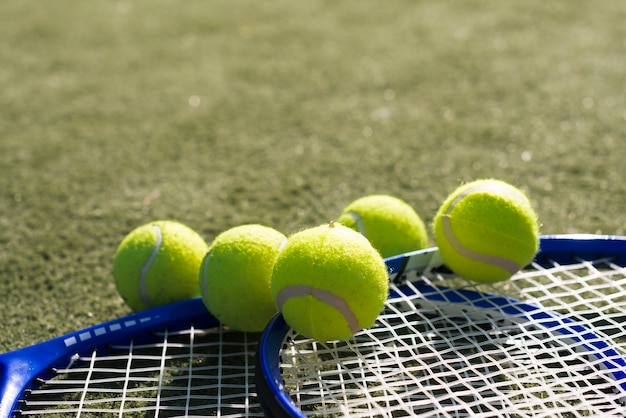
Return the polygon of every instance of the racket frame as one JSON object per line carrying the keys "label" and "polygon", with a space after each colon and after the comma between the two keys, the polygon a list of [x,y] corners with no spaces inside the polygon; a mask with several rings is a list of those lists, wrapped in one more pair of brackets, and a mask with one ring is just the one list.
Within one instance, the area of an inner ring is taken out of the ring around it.
{"label": "racket frame", "polygon": [[24,393],[41,385],[44,380],[54,377],[56,368],[67,368],[78,356],[85,355],[97,350],[100,355],[115,351],[112,347],[119,342],[127,342],[132,338],[136,344],[152,341],[155,333],[166,330],[175,331],[187,328],[192,323],[199,328],[217,327],[220,323],[208,312],[200,297],[142,311],[86,328],[30,346],[6,353],[0,355],[0,418],[10,417],[12,412],[16,409]]}
{"label": "racket frame", "polygon": [[[580,344],[586,349],[585,353],[593,355],[600,360],[602,365],[613,377],[624,394],[621,402],[626,404],[626,360],[613,348],[595,333],[571,319],[549,310],[513,299],[491,294],[486,295],[470,290],[435,287],[417,283],[417,289],[422,296],[432,301],[449,301],[461,303],[471,303],[483,309],[500,310],[506,314],[527,321],[534,321]],[[257,390],[261,404],[269,417],[305,417],[288,392],[281,377],[280,362],[280,351],[284,344],[284,340],[290,328],[280,312],[271,319],[259,343],[256,364]],[[569,264],[586,260],[606,260],[617,265],[626,266],[626,237],[588,234],[563,234],[540,236],[540,248],[533,261],[544,267],[550,267],[559,264]],[[387,258],[385,261],[389,271],[390,280],[400,283],[406,272],[424,274],[435,271],[451,273],[444,264],[437,249],[433,247]],[[392,290],[389,297],[398,296]]]}

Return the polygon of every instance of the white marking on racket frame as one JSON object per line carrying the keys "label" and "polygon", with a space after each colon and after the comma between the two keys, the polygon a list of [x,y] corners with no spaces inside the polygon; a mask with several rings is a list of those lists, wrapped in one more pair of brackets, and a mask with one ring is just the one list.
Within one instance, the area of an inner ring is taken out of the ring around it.
{"label": "white marking on racket frame", "polygon": [[76,337],[74,336],[67,338],[64,341],[65,346],[68,347],[73,345],[77,343],[78,341]]}

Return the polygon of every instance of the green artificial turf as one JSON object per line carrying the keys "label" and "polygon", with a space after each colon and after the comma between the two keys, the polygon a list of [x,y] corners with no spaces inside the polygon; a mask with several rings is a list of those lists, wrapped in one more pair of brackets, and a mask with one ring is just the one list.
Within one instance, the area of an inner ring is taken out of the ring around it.
{"label": "green artificial turf", "polygon": [[369,193],[387,193],[406,199],[429,224],[442,200],[461,182],[489,176],[504,179],[527,191],[541,219],[544,233],[592,233],[625,234],[626,152],[626,25],[626,1],[549,1],[499,2],[494,0],[312,1],[147,0],[129,1],[7,0],[0,2],[0,138],[0,352],[9,350],[129,313],[114,287],[111,269],[115,247],[131,229],[156,219],[176,219],[197,230],[209,243],[220,231],[244,223],[261,223],[289,233],[334,219],[351,200]]}

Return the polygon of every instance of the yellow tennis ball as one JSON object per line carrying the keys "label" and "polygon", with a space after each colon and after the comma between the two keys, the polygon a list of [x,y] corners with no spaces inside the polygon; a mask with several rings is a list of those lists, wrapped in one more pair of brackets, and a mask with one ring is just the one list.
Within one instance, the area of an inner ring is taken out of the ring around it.
{"label": "yellow tennis ball", "polygon": [[514,186],[499,180],[488,179],[475,181],[461,186],[448,197],[437,212],[434,222],[434,234],[436,243],[446,265],[459,275],[478,282],[493,282],[507,279],[525,266],[532,260],[538,249],[539,239],[539,225],[538,218],[527,196]]}
{"label": "yellow tennis ball", "polygon": [[271,292],[287,323],[300,334],[321,341],[340,340],[349,338],[359,330],[371,327],[383,308],[388,292],[388,279],[386,266],[380,255],[363,235],[337,223],[331,223],[301,231],[291,236],[281,250],[275,264],[271,281]]}
{"label": "yellow tennis ball", "polygon": [[138,227],[127,235],[120,244],[114,257],[113,266],[113,274],[118,292],[129,306],[136,311],[199,296],[198,285],[198,270],[208,246],[200,235],[188,227],[178,222],[165,220],[154,222]]}
{"label": "yellow tennis ball", "polygon": [[251,332],[262,331],[277,310],[276,306],[270,292],[270,280],[274,264],[279,248],[286,238],[283,234],[272,228],[263,225],[252,224],[238,226],[223,232],[216,237],[204,259],[199,274],[200,287],[203,300],[209,311],[222,323],[234,329]]}
{"label": "yellow tennis ball", "polygon": [[412,207],[406,202],[398,198],[387,195],[368,195],[354,201],[345,208],[337,221],[341,224],[357,231],[364,235],[383,257],[387,257],[424,248],[428,245],[428,234],[423,221]]}

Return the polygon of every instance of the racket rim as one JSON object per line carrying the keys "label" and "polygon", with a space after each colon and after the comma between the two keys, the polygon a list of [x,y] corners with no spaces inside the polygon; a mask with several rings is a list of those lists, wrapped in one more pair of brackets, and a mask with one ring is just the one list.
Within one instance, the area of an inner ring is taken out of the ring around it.
{"label": "racket rim", "polygon": [[[273,417],[306,417],[287,391],[280,375],[280,351],[290,329],[279,311],[270,321],[266,327],[259,342],[256,361],[256,381],[257,391],[264,394],[261,406]],[[554,234],[539,236],[539,250],[532,261],[544,266],[548,256],[555,256],[557,262],[567,264],[584,259],[612,258],[619,266],[626,266],[626,236],[590,234]],[[605,350],[607,360],[615,361],[608,370],[624,394],[622,400],[626,403],[626,359],[593,332],[579,322],[551,310],[524,302],[517,301],[516,307],[534,310],[542,316],[548,315],[553,319],[560,321],[564,320],[579,330],[584,329],[585,335],[595,341],[600,341],[599,346],[594,345],[595,349]],[[406,272],[412,257],[416,259],[416,268],[426,270],[436,268],[445,267],[435,246],[385,258],[391,277],[398,278]],[[492,295],[496,300],[503,299],[510,303],[514,299],[499,295]],[[574,250],[581,257],[575,261],[571,256]],[[458,289],[468,292],[474,292],[464,289]],[[455,293],[459,290],[450,289]],[[271,398],[273,402],[267,402]]]}
{"label": "racket rim", "polygon": [[18,405],[25,392],[41,385],[42,381],[55,375],[55,369],[66,367],[71,364],[73,356],[81,356],[94,350],[98,350],[105,353],[116,350],[114,346],[121,341],[128,342],[130,338],[136,338],[140,341],[152,340],[151,336],[168,329],[176,330],[183,329],[185,325],[193,324],[198,328],[207,328],[219,326],[219,322],[205,307],[200,296],[132,313],[109,320],[7,352],[0,354],[0,418],[9,417]]}

